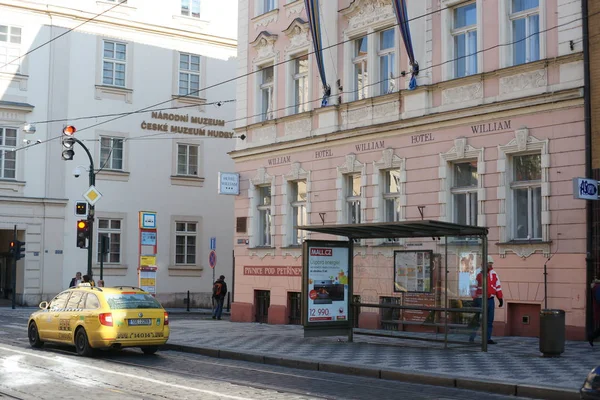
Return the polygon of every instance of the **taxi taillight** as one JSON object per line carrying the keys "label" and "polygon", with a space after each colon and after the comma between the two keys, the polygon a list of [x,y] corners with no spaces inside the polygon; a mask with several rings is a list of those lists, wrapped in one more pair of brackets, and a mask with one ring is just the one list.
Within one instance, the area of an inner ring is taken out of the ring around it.
{"label": "taxi taillight", "polygon": [[164,315],[164,325],[169,325],[169,317],[167,312],[165,312]]}
{"label": "taxi taillight", "polygon": [[99,320],[102,325],[107,326],[113,326],[113,321],[112,314],[110,313],[102,313],[100,314],[99,315]]}

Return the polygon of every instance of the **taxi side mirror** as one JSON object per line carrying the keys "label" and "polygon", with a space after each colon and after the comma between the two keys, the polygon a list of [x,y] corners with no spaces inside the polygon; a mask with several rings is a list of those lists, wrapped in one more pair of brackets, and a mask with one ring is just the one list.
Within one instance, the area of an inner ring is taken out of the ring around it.
{"label": "taxi side mirror", "polygon": [[48,305],[49,305],[47,301],[43,301],[39,304],[39,308],[43,309],[47,309]]}

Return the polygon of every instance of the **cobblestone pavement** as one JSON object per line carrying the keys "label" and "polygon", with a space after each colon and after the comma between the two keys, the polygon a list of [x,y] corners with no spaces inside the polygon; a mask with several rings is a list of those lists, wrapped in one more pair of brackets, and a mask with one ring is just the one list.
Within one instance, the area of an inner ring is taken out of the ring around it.
{"label": "cobblestone pavement", "polygon": [[[539,352],[537,338],[497,337],[498,344],[490,346],[488,353],[482,353],[477,348],[464,345],[453,345],[446,349],[441,344],[392,338],[382,338],[359,335],[354,335],[354,342],[349,343],[345,337],[304,338],[302,327],[287,325],[273,325],[250,323],[232,323],[226,320],[214,321],[208,316],[192,313],[194,317],[183,312],[171,312],[171,335],[169,343],[187,346],[316,362],[338,363],[351,366],[376,368],[397,371],[497,381],[513,384],[523,384],[566,389],[575,391],[579,389],[588,372],[600,362],[598,350],[583,342],[567,342],[565,353],[559,358],[543,358]],[[10,316],[20,324],[33,309],[21,309],[13,310],[0,308],[0,321]]]}
{"label": "cobblestone pavement", "polygon": [[[101,399],[240,399],[280,400],[327,399],[404,399],[473,400],[481,398],[481,393],[460,389],[414,384],[314,371],[300,370],[170,351],[162,351],[154,356],[145,356],[138,349],[110,352],[102,352],[95,358],[78,357],[71,348],[46,344],[42,350],[28,348],[25,328],[26,316],[6,315],[0,312],[0,399],[6,394],[22,399],[72,399],[85,397]],[[485,398],[492,400],[508,400],[516,397],[489,394]]]}

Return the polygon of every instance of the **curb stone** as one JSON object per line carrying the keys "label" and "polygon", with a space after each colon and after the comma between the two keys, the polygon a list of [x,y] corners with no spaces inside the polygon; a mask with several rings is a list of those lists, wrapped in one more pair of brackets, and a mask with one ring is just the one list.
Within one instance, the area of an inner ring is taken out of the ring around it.
{"label": "curb stone", "polygon": [[448,375],[408,372],[362,367],[351,364],[307,361],[302,359],[275,357],[243,352],[166,343],[163,347],[164,350],[176,351],[203,355],[211,357],[235,360],[307,370],[319,371],[391,380],[417,384],[424,384],[436,386],[451,387],[489,393],[509,395],[548,400],[580,400],[579,391],[565,389],[523,384],[514,384],[498,381],[460,377]]}

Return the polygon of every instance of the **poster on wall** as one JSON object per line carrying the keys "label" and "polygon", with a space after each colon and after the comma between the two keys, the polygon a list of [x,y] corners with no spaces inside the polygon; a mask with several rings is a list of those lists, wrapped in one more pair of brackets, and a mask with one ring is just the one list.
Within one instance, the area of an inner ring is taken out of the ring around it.
{"label": "poster on wall", "polygon": [[463,252],[459,254],[459,262],[458,285],[459,297],[467,297],[472,298],[477,285],[476,278],[477,274],[479,271],[478,267],[479,255],[473,252]]}
{"label": "poster on wall", "polygon": [[349,250],[347,242],[333,242],[305,241],[305,273],[306,312],[305,323],[312,325],[328,323],[337,324],[341,323],[347,324],[349,320]]}
{"label": "poster on wall", "polygon": [[401,251],[399,250],[394,252],[394,292],[430,292],[432,283],[432,251]]}

